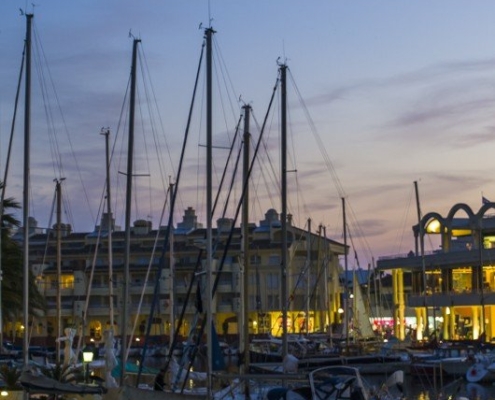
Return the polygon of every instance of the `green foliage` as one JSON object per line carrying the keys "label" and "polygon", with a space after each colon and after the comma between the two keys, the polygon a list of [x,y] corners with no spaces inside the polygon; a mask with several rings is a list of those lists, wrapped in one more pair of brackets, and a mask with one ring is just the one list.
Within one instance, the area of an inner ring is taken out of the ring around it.
{"label": "green foliage", "polygon": [[0,376],[4,382],[7,390],[20,390],[21,388],[19,380],[21,373],[21,369],[15,366],[11,366],[7,364],[0,365]]}
{"label": "green foliage", "polygon": [[[22,244],[12,240],[12,229],[19,226],[19,221],[14,218],[12,214],[7,213],[7,210],[19,209],[20,205],[11,198],[4,199],[2,210],[3,214],[1,220],[1,267],[3,276],[1,281],[2,289],[2,300],[1,304],[3,321],[16,321],[22,313],[23,307],[23,257]],[[42,315],[46,307],[45,300],[37,288],[34,275],[30,272],[29,277],[29,311],[30,315]],[[3,183],[0,181],[0,191],[3,187]]]}
{"label": "green foliage", "polygon": [[63,363],[57,363],[52,367],[43,367],[41,370],[44,375],[50,378],[58,381],[64,383],[75,383],[80,382],[84,380],[84,373],[80,368],[76,368],[72,365],[65,366]]}

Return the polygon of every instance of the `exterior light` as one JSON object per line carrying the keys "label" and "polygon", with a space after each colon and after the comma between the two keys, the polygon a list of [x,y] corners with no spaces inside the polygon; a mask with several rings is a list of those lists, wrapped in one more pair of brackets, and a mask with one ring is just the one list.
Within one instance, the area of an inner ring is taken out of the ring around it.
{"label": "exterior light", "polygon": [[6,390],[2,390],[0,393],[0,396],[5,397],[9,395],[9,394]]}
{"label": "exterior light", "polygon": [[84,366],[85,382],[89,384],[89,365],[93,360],[94,354],[91,348],[85,348],[83,351],[83,360]]}
{"label": "exterior light", "polygon": [[87,348],[83,350],[83,360],[85,363],[89,363],[93,361],[94,353],[92,350],[92,349]]}
{"label": "exterior light", "polygon": [[446,310],[446,315],[450,315],[451,313],[450,307],[447,307]]}
{"label": "exterior light", "polygon": [[344,312],[343,308],[339,308],[338,311],[339,314],[343,314]]}

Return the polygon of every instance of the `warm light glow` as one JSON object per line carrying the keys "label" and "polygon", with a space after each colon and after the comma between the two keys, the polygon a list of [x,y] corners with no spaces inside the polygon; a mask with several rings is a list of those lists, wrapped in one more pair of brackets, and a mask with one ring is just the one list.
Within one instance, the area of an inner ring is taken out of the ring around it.
{"label": "warm light glow", "polygon": [[24,330],[25,328],[22,324],[20,327],[21,330]]}
{"label": "warm light glow", "polygon": [[140,342],[140,338],[138,337],[136,338],[135,339],[136,342]]}
{"label": "warm light glow", "polygon": [[256,322],[258,321],[253,321],[253,326],[256,327],[258,323]]}
{"label": "warm light glow", "polygon": [[8,396],[9,393],[7,391],[3,390],[0,392],[0,396],[4,397]]}
{"label": "warm light glow", "polygon": [[446,315],[450,315],[451,313],[450,307],[447,307],[446,310]]}
{"label": "warm light glow", "polygon": [[350,296],[351,299],[355,298],[354,297],[353,293],[351,293]]}
{"label": "warm light glow", "polygon": [[84,352],[83,350],[83,360],[85,363],[89,363],[93,361],[94,354],[93,351],[89,350],[85,350]]}
{"label": "warm light glow", "polygon": [[426,232],[429,233],[440,233],[440,222],[436,219],[432,219],[434,220],[429,221],[426,227]]}
{"label": "warm light glow", "polygon": [[94,342],[95,341],[93,337],[92,339],[91,337],[90,342]]}
{"label": "warm light glow", "polygon": [[345,311],[341,308],[339,308],[338,311],[339,314],[343,314],[344,312]]}
{"label": "warm light glow", "polygon": [[467,229],[453,229],[452,232],[452,236],[456,237],[467,236],[471,235],[472,233],[472,231]]}

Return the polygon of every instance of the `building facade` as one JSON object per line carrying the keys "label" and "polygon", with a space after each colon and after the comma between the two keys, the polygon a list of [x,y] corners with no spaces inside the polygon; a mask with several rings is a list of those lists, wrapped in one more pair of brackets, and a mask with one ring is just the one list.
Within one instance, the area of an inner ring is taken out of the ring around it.
{"label": "building facade", "polygon": [[[125,233],[115,225],[113,218],[104,214],[100,223],[93,232],[73,233],[69,225],[60,225],[60,241],[57,226],[48,231],[38,229],[31,232],[29,263],[48,305],[46,316],[31,321],[29,331],[36,342],[52,344],[57,335],[59,315],[61,328],[73,327],[86,339],[101,340],[104,331],[111,327],[110,308],[111,301],[114,309],[114,330],[117,336],[122,334],[122,327]],[[139,220],[134,222],[131,233],[128,288],[129,325],[124,331],[141,340],[147,330],[150,312],[153,305],[154,310],[150,333],[158,340],[165,340],[177,326],[180,313],[185,313],[179,334],[187,337],[197,310],[198,291],[202,284],[191,284],[193,277],[201,275],[205,254],[201,250],[205,243],[206,231],[198,221],[193,208],[187,208],[182,221],[173,229],[172,252],[164,248],[166,228],[153,229],[149,221]],[[217,280],[216,292],[211,305],[217,332],[225,334],[235,334],[239,332],[238,318],[243,306],[247,306],[249,314],[249,329],[252,334],[265,334],[280,335],[282,331],[281,318],[281,223],[277,212],[271,208],[265,215],[265,219],[249,226],[249,256],[244,263],[241,248],[241,228],[235,226],[229,247],[223,255],[233,221],[226,218],[218,220],[213,235],[215,248],[213,277]],[[293,333],[306,332],[323,332],[340,318],[341,294],[339,257],[347,251],[344,245],[326,238],[322,226],[315,232],[309,233],[292,225],[290,216],[288,222],[289,263],[288,268],[288,284],[289,302],[288,331]],[[4,326],[6,337],[22,335],[20,321],[11,321]],[[241,304],[241,282],[246,269],[249,286],[249,305]],[[112,248],[109,248],[109,232],[111,228]],[[112,275],[108,259],[112,260]],[[60,300],[60,314],[56,311]],[[22,240],[22,234],[13,239]],[[222,257],[226,261],[219,267]],[[110,284],[114,290],[111,297]]]}
{"label": "building facade", "polygon": [[[426,214],[413,229],[415,241],[415,250],[406,255],[381,258],[376,265],[379,270],[391,272],[393,282],[394,316],[398,336],[404,339],[408,327],[404,324],[406,308],[414,309],[417,323],[413,327],[416,339],[422,339],[426,336],[430,336],[434,333],[445,339],[473,339],[492,340],[495,336],[495,217],[493,213],[495,203],[487,202],[475,213],[467,204],[455,204],[446,216],[433,212]],[[424,243],[435,234],[440,244],[439,249],[428,253],[424,252]],[[409,289],[405,290],[404,279],[409,274],[411,285]]]}

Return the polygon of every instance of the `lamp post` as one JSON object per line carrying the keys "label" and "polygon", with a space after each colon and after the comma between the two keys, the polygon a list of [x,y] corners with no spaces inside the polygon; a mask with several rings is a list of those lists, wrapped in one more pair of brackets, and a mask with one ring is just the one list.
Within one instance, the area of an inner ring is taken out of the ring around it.
{"label": "lamp post", "polygon": [[83,350],[84,374],[85,380],[85,383],[89,383],[89,365],[93,360],[94,354],[93,350],[87,347]]}

